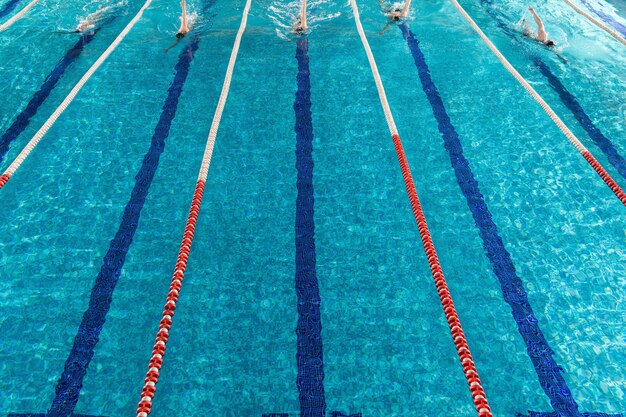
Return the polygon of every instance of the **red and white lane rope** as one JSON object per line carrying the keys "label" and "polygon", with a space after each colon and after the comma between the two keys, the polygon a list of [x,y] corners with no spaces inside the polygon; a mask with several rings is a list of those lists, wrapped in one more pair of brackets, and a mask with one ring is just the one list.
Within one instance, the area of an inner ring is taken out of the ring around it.
{"label": "red and white lane rope", "polygon": [[247,0],[243,13],[241,22],[230,57],[223,85],[208,137],[192,201],[172,278],[152,352],[141,395],[136,412],[136,417],[146,417],[150,414],[153,400],[159,378],[171,326],[183,280],[192,243],[205,185],[220,122],[229,91],[233,71],[236,61],[242,36],[246,28],[248,13],[250,8],[251,0]]}
{"label": "red and white lane rope", "polygon": [[14,23],[26,14],[39,0],[33,0],[21,10],[4,23],[5,24],[0,25],[0,32],[4,31],[14,24]]}
{"label": "red and white lane rope", "polygon": [[60,116],[66,109],[85,84],[108,57],[112,53],[142,16],[143,12],[148,8],[153,0],[147,0],[139,11],[123,30],[87,71],[73,88],[63,101],[35,134],[16,158],[0,177],[0,188],[2,188],[33,150],[39,142]]}
{"label": "red and white lane rope", "polygon": [[589,20],[594,24],[605,31],[613,37],[619,42],[626,46],[626,40],[615,31],[603,23],[596,19],[591,15],[577,6],[569,0],[563,0],[578,13],[585,17]]}
{"label": "red and white lane rope", "polygon": [[482,39],[505,67],[542,108],[567,138],[600,176],[622,203],[626,206],[626,194],[588,150],[564,123],[547,103],[508,61],[457,1],[458,0],[451,0],[455,6],[475,31]]}
{"label": "red and white lane rope", "polygon": [[441,267],[416,190],[409,166],[386,96],[383,84],[379,74],[375,60],[362,27],[357,6],[354,0],[350,0],[358,32],[366,52],[375,81],[380,100],[393,141],[412,209],[426,254],[442,305],[469,387],[473,401],[479,417],[493,417],[484,391],[465,336]]}

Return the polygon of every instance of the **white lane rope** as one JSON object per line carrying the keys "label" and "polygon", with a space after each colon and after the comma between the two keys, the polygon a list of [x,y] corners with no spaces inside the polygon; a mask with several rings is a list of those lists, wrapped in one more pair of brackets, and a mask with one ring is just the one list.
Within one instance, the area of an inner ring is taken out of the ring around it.
{"label": "white lane rope", "polygon": [[603,23],[596,19],[591,15],[577,6],[569,0],[563,0],[578,13],[584,16],[594,24],[605,31],[613,37],[619,42],[626,46],[626,40],[615,31]]}
{"label": "white lane rope", "polygon": [[[84,85],[121,42],[137,22],[142,17],[143,13],[151,4],[152,0],[147,0],[135,16],[117,37],[88,70],[70,92],[63,101],[46,121],[11,164],[4,172],[2,176],[6,178],[10,178],[20,166],[59,117],[66,109]],[[5,184],[0,183],[0,187]]]}
{"label": "white lane rope", "polygon": [[398,133],[388,102],[386,95],[374,57],[367,39],[363,30],[357,6],[354,0],[350,0],[358,32],[367,55],[371,69],[384,113],[391,135],[398,135]]}
{"label": "white lane rope", "polygon": [[12,17],[4,23],[5,24],[0,25],[0,32],[2,32],[9,28],[11,26],[18,20],[26,14],[39,0],[33,0],[19,12]]}
{"label": "white lane rope", "polygon": [[232,73],[236,62],[241,40],[247,24],[248,13],[251,5],[251,1],[247,0],[244,10],[241,23],[234,44],[230,57],[225,78],[218,103],[210,129],[208,138],[204,153],[201,167],[199,173],[198,180],[206,181],[216,138],[222,115],[229,91],[232,77]]}
{"label": "white lane rope", "polygon": [[603,180],[616,195],[625,206],[626,204],[626,195],[624,192],[597,161],[589,151],[559,117],[547,103],[509,62],[474,21],[460,4],[457,0],[451,0],[457,9],[495,55],[505,67],[543,109],[559,129],[596,171],[600,175]]}

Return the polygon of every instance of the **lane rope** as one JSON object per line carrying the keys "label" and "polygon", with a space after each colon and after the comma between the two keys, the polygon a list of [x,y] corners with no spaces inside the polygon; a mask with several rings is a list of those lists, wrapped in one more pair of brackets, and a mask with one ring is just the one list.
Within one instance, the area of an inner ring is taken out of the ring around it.
{"label": "lane rope", "polygon": [[380,100],[394,144],[406,189],[422,242],[441,302],[471,394],[477,412],[479,417],[493,417],[484,391],[456,310],[434,246],[412,177],[410,169],[386,96],[383,84],[379,74],[375,60],[362,26],[355,0],[350,0],[358,32],[366,52],[379,95]]}
{"label": "lane rope", "polygon": [[9,28],[11,26],[18,20],[26,14],[39,0],[33,0],[19,12],[13,16],[3,24],[1,25],[0,26],[0,32],[2,32]]}
{"label": "lane rope", "polygon": [[92,65],[70,92],[63,101],[35,134],[16,158],[0,177],[0,190],[29,155],[47,132],[74,99],[77,94],[101,65],[116,48],[142,16],[144,11],[148,8],[153,0],[147,0],[139,11],[111,44]]}
{"label": "lane rope", "polygon": [[542,108],[566,137],[574,146],[585,159],[600,176],[622,203],[626,207],[626,194],[622,189],[573,133],[564,123],[547,103],[522,76],[508,61],[474,21],[460,4],[455,0],[451,0],[457,9],[504,66],[524,88]]}
{"label": "lane rope", "polygon": [[604,22],[609,25],[620,33],[622,37],[626,37],[626,26],[618,21],[611,15],[606,13],[600,8],[595,8],[592,3],[588,0],[581,0],[581,2],[586,8],[590,10],[596,15]]}
{"label": "lane rope", "polygon": [[564,0],[568,5],[578,13],[585,17],[598,27],[605,31],[613,37],[619,42],[626,46],[626,40],[622,36],[612,29],[603,23],[596,19],[591,15],[580,8],[569,0]]}
{"label": "lane rope", "polygon": [[208,137],[191,204],[168,293],[153,347],[152,352],[136,412],[136,417],[146,417],[150,414],[153,400],[159,378],[171,326],[183,280],[195,231],[196,225],[218,129],[228,95],[233,71],[236,61],[242,36],[246,27],[248,14],[252,0],[247,0],[244,9],[241,22],[230,57],[223,85]]}

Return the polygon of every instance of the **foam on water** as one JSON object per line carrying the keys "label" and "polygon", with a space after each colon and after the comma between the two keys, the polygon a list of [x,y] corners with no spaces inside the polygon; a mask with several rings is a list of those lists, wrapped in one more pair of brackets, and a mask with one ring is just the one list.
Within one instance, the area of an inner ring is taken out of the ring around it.
{"label": "foam on water", "polygon": [[[298,24],[300,17],[301,0],[293,0],[289,2],[272,1],[267,9],[267,16],[275,27],[276,34],[279,38],[287,40],[292,39],[294,27]],[[336,3],[329,0],[315,0],[313,1],[307,1],[307,20],[309,32],[318,27],[321,23],[335,19],[342,15],[342,11],[325,10],[326,6]]]}

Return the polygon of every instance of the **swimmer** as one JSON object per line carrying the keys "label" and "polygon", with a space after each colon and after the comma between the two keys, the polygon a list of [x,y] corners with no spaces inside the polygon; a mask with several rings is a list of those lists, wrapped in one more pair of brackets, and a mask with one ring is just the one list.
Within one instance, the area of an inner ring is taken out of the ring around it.
{"label": "swimmer", "polygon": [[[542,21],[535,11],[532,6],[529,6],[529,10],[533,16],[534,19],[537,25],[537,34],[533,33],[527,25],[525,19],[522,20],[522,24],[524,25],[523,34],[543,44],[549,49],[553,50],[556,45],[556,43],[548,38],[548,36]],[[567,60],[556,51],[554,51],[560,59],[561,59],[567,64]]]}
{"label": "swimmer", "polygon": [[190,30],[187,24],[186,4],[186,0],[182,0],[181,3],[182,10],[181,21],[181,25],[177,33],[176,34],[176,38],[179,39],[183,38]]}
{"label": "swimmer", "polygon": [[397,22],[405,18],[408,12],[410,6],[411,0],[405,0],[404,6],[400,9],[400,4],[395,3],[390,7],[386,7],[383,2],[383,0],[379,0],[379,4],[383,12],[387,16],[389,20],[386,26],[378,33],[381,35],[390,27],[392,23]]}
{"label": "swimmer", "polygon": [[81,33],[86,31],[86,30],[94,28],[95,24],[99,21],[106,10],[99,4],[98,10],[88,15],[83,22],[78,25],[73,33]]}
{"label": "swimmer", "polygon": [[[549,48],[555,47],[555,43],[550,39],[549,40],[542,21],[536,13],[532,6],[529,6],[529,9],[534,18],[537,25],[537,34],[533,34],[527,26],[524,27],[524,34],[547,46]],[[523,22],[525,25],[525,20]]]}
{"label": "swimmer", "polygon": [[299,22],[295,25],[294,29],[294,33],[297,34],[303,34],[307,29],[306,9],[307,5],[306,4],[306,0],[302,0],[301,14],[300,17]]}
{"label": "swimmer", "polygon": [[181,25],[176,34],[176,39],[173,44],[168,47],[164,49],[164,52],[168,53],[167,52],[178,44],[178,42],[190,32],[190,28],[188,25],[187,21],[186,4],[186,0],[182,0],[181,3],[182,10],[181,19]]}

